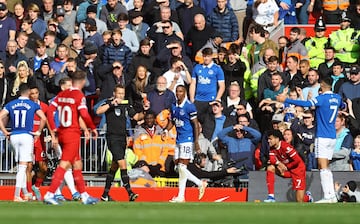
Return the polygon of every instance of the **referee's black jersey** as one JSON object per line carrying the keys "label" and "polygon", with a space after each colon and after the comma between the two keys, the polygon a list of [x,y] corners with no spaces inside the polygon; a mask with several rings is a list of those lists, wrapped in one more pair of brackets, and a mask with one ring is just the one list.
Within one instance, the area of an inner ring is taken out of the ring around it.
{"label": "referee's black jersey", "polygon": [[[126,121],[127,117],[132,118],[137,113],[131,105],[129,105],[127,101],[122,101],[124,102],[114,107],[110,107],[105,113],[106,118],[107,130],[107,135],[126,136],[127,131],[126,130]],[[106,104],[110,104],[113,99],[109,99],[102,105]]]}

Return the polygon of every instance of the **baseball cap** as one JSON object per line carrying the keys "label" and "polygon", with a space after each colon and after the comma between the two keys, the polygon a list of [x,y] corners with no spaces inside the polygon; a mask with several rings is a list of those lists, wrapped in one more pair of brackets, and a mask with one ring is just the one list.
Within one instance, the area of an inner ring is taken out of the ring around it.
{"label": "baseball cap", "polygon": [[221,38],[222,40],[223,38],[223,37],[221,33],[217,31],[216,31],[211,35],[211,39],[212,37],[213,39],[217,37]]}
{"label": "baseball cap", "polygon": [[215,100],[209,103],[211,105],[222,105],[222,101],[218,99]]}
{"label": "baseball cap", "polygon": [[346,22],[351,22],[351,18],[349,17],[347,11],[343,11],[341,21],[343,22],[348,21]]}
{"label": "baseball cap", "polygon": [[353,65],[350,69],[350,74],[358,74],[360,71],[360,70],[359,66],[355,65]]}
{"label": "baseball cap", "polygon": [[44,65],[50,66],[49,60],[47,59],[43,59],[41,63],[41,66],[40,67]]}
{"label": "baseball cap", "polygon": [[57,8],[56,13],[57,16],[64,16],[65,15],[65,11],[64,8]]}
{"label": "baseball cap", "polygon": [[129,18],[132,19],[140,16],[144,16],[143,15],[141,11],[132,10],[134,11],[130,11],[129,14]]}
{"label": "baseball cap", "polygon": [[93,12],[93,13],[97,13],[97,6],[95,5],[89,5],[87,8],[86,12],[87,14]]}
{"label": "baseball cap", "polygon": [[96,22],[95,19],[89,18],[87,18],[85,22],[85,23],[90,25],[91,26],[96,26]]}
{"label": "baseball cap", "polygon": [[96,45],[91,42],[86,42],[84,48],[84,53],[85,55],[89,55],[97,53],[98,50]]}
{"label": "baseball cap", "polygon": [[272,117],[272,122],[280,122],[284,121],[284,115],[280,113],[275,113]]}
{"label": "baseball cap", "polygon": [[7,10],[7,7],[5,3],[0,3],[0,10],[5,11],[3,10]]}

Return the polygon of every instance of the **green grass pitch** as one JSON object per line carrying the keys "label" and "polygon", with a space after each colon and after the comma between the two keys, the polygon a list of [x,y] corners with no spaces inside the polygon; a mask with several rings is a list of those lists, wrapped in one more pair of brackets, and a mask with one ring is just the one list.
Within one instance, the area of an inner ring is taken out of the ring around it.
{"label": "green grass pitch", "polygon": [[303,204],[291,203],[186,203],[182,204],[138,202],[133,203],[115,202],[100,203],[96,205],[83,205],[77,202],[66,202],[59,206],[45,205],[40,202],[18,203],[1,201],[0,204],[0,224],[28,224],[32,223],[43,224],[77,224],[81,223],[92,224],[110,224],[114,223],[129,224],[134,224],[138,223],[145,224],[168,224],[179,223],[183,224],[187,223],[202,224],[219,223],[248,224],[252,223],[259,224],[287,223],[290,224],[329,224],[333,223],[342,224],[354,224],[359,223],[360,215],[360,204],[345,204],[341,203],[333,204],[317,204],[303,203]]}

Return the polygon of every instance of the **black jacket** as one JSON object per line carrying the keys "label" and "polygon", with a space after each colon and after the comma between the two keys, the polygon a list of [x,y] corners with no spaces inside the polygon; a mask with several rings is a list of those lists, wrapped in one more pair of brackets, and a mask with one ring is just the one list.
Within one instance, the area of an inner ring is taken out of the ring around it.
{"label": "black jacket", "polygon": [[171,35],[167,35],[163,33],[156,33],[157,27],[158,26],[154,25],[148,30],[147,34],[150,39],[154,41],[155,41],[153,48],[156,54],[160,52],[162,50],[160,49],[166,48],[166,45],[173,41],[179,41],[181,44],[182,42],[182,48],[185,49],[183,42],[183,40],[175,34],[175,32],[174,31]]}
{"label": "black jacket", "polygon": [[160,70],[154,66],[156,59],[156,57],[153,51],[151,50],[149,55],[145,55],[141,52],[140,48],[137,54],[133,57],[131,62],[129,66],[127,74],[128,74],[130,79],[132,80],[134,78],[138,67],[141,65],[145,66],[147,69],[151,74],[151,80],[149,81],[153,82],[155,81],[157,76],[161,75]]}
{"label": "black jacket", "polygon": [[[245,63],[240,60],[237,60],[236,63],[232,64],[228,63],[223,65],[222,68],[224,72],[225,82],[225,86],[228,87],[229,87],[232,82],[236,81],[240,86],[240,97],[243,99],[245,95],[244,94],[244,87],[243,89],[244,83],[244,74],[246,70],[246,66]],[[223,94],[226,95],[228,94]]]}

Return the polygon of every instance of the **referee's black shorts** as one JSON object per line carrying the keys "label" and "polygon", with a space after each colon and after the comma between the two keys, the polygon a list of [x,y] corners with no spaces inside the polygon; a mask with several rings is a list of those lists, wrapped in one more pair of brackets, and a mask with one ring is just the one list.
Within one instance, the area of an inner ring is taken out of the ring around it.
{"label": "referee's black shorts", "polygon": [[109,149],[112,154],[112,161],[114,161],[116,162],[125,158],[126,142],[126,137],[112,136],[107,136],[106,138],[108,147]]}

